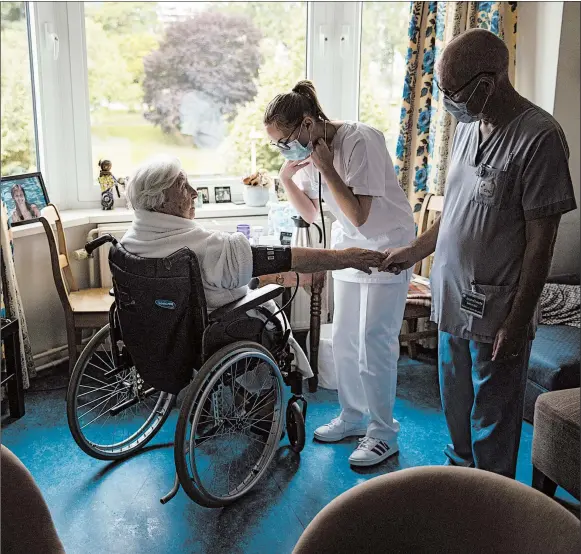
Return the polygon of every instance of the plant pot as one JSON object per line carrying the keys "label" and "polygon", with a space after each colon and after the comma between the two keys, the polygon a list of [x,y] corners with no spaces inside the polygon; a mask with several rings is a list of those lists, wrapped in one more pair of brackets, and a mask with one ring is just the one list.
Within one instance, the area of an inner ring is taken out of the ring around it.
{"label": "plant pot", "polygon": [[269,200],[269,191],[268,187],[256,186],[244,186],[243,197],[244,201],[247,206],[256,207],[265,207]]}

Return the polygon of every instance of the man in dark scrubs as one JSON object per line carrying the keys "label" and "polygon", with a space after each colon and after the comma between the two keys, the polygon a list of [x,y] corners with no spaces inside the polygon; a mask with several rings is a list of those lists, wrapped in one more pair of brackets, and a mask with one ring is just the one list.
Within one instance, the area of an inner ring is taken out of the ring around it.
{"label": "man in dark scrubs", "polygon": [[439,327],[439,372],[442,403],[452,442],[445,449],[448,464],[476,467],[514,478],[521,430],[523,401],[531,342],[536,330],[538,301],[550,269],[554,246],[561,215],[576,208],[568,161],[569,151],[562,129],[552,116],[517,93],[508,79],[509,54],[503,41],[490,32],[478,29],[466,32],[450,42],[442,54],[437,67],[438,83],[445,107],[458,121],[451,151],[444,206],[441,217],[432,228],[407,247],[389,250],[382,269],[399,272],[434,252],[435,256],[431,274],[432,300],[432,319]]}

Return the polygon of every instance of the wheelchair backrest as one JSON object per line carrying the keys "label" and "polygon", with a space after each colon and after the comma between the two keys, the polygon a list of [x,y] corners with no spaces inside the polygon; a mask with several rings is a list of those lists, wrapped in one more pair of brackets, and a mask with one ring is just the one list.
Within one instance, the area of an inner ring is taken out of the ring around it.
{"label": "wheelchair backrest", "polygon": [[190,382],[194,368],[200,367],[202,358],[202,337],[207,324],[207,309],[202,279],[197,258],[191,250],[184,248],[165,258],[143,258],[130,253],[120,244],[112,245],[109,254],[109,261],[115,293],[117,314],[123,341],[139,374],[148,385],[159,390],[176,394]]}

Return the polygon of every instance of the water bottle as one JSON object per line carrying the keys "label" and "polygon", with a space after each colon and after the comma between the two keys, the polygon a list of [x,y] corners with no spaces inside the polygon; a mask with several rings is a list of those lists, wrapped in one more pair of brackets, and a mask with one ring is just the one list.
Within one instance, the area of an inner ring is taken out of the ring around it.
{"label": "water bottle", "polygon": [[252,241],[254,245],[259,245],[260,243],[260,239],[263,234],[264,228],[261,226],[253,226],[252,229]]}

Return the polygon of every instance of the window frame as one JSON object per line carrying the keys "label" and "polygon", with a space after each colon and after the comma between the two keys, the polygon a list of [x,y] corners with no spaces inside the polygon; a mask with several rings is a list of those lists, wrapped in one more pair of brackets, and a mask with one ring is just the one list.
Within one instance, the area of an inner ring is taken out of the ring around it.
{"label": "window frame", "polygon": [[[37,62],[40,122],[41,136],[52,137],[52,141],[43,141],[43,170],[52,196],[62,209],[95,207],[99,205],[100,191],[96,183],[92,166],[91,138],[84,10],[84,2],[30,2]],[[359,91],[362,2],[312,2],[307,2],[307,32],[306,77],[315,81],[322,104],[330,117],[343,120],[357,120],[359,108]],[[239,183],[239,177],[195,177],[190,180],[199,186],[210,186],[218,181],[223,184]],[[53,59],[53,51],[48,39],[49,33],[54,33],[59,39],[60,50],[58,59]]]}
{"label": "window frame", "polygon": [[42,148],[41,125],[39,125],[39,108],[37,100],[39,96],[37,93],[38,73],[36,69],[33,24],[33,15],[31,10],[30,2],[23,2],[24,6],[24,14],[28,53],[29,73],[31,92],[32,114],[32,121],[34,137],[35,163],[35,169],[29,168],[25,173],[30,173],[42,171],[45,158]]}

